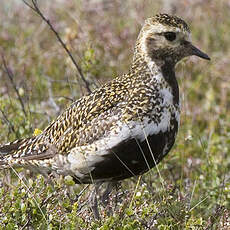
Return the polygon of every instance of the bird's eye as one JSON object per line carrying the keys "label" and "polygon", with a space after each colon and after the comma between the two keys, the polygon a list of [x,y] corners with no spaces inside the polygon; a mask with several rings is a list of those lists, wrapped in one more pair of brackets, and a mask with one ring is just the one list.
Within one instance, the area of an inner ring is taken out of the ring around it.
{"label": "bird's eye", "polygon": [[168,41],[174,41],[176,38],[176,33],[172,32],[166,32],[165,31],[164,36]]}

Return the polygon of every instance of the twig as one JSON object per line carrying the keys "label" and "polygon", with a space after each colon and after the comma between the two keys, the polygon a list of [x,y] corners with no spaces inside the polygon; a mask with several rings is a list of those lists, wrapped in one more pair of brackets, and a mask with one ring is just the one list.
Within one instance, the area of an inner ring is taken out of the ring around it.
{"label": "twig", "polygon": [[79,193],[80,194],[77,194],[76,200],[78,200],[82,195],[89,187],[89,184],[85,186]]}
{"label": "twig", "polygon": [[56,114],[59,114],[60,112],[60,108],[56,103],[53,97],[53,94],[51,84],[52,83],[48,82],[49,86],[48,88],[49,96],[49,102],[51,106],[55,109]]}
{"label": "twig", "polygon": [[64,99],[70,101],[72,104],[75,100],[74,99],[66,96],[57,96],[53,98]]}
{"label": "twig", "polygon": [[66,84],[70,84],[68,83],[79,85],[79,82],[77,81],[68,81],[70,80],[66,81],[68,80],[53,79],[50,77],[46,75],[41,76],[43,77],[47,80],[51,82],[56,82]]}
{"label": "twig", "polygon": [[191,209],[192,198],[193,198],[194,193],[196,185],[197,180],[195,180],[192,191],[189,204],[189,209]]}
{"label": "twig", "polygon": [[133,208],[132,207],[133,201],[135,196],[137,192],[138,186],[139,188],[141,177],[142,177],[141,174],[138,178],[138,179],[134,192],[129,205],[129,209]]}
{"label": "twig", "polygon": [[12,131],[12,132],[16,134],[16,130],[15,130],[14,126],[7,117],[3,110],[1,108],[0,111],[2,114],[3,118],[8,125],[8,126]]}
{"label": "twig", "polygon": [[204,198],[191,208],[190,208],[189,212],[190,212],[198,206],[203,202],[209,197],[209,195]]}
{"label": "twig", "polygon": [[3,64],[4,68],[5,71],[8,77],[9,78],[12,85],[17,95],[17,97],[19,101],[23,112],[26,117],[27,117],[27,113],[25,109],[24,103],[22,97],[20,95],[19,90],[18,90],[16,85],[14,81],[14,76],[12,72],[9,67],[8,67],[5,59],[3,54],[1,54]]}
{"label": "twig", "polygon": [[90,85],[88,81],[87,81],[83,75],[81,68],[78,65],[76,61],[72,55],[70,51],[65,44],[49,20],[44,15],[40,10],[37,3],[37,0],[31,0],[32,4],[31,6],[27,1],[23,0],[22,0],[26,5],[36,13],[46,22],[57,38],[58,40],[69,56],[71,60],[76,68],[82,80],[83,81],[88,92],[90,93],[92,92],[89,86]]}
{"label": "twig", "polygon": [[20,230],[22,230],[26,228],[27,227],[28,227],[29,222],[30,224],[30,218],[28,218],[28,219],[25,224],[24,224]]}

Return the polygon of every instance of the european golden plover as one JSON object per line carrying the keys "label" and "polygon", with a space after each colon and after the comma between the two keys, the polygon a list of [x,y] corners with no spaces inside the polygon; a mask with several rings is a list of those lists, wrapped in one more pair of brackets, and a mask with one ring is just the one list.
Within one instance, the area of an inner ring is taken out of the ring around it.
{"label": "european golden plover", "polygon": [[60,174],[72,176],[77,183],[96,183],[117,181],[147,172],[165,157],[174,144],[179,125],[180,117],[179,89],[174,69],[176,63],[185,57],[195,55],[204,59],[211,60],[208,56],[193,45],[190,40],[190,31],[188,26],[181,18],[164,14],[159,14],[146,20],[141,30],[136,43],[133,60],[129,72],[114,79],[92,93],[77,100],[49,125],[40,135],[6,144],[0,147],[0,168],[19,167],[27,167],[43,173],[54,171]]}

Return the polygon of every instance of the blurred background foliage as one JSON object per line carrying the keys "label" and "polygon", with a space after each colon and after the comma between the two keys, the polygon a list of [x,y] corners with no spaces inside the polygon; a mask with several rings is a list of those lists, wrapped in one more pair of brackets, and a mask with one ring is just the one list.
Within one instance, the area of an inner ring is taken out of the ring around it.
{"label": "blurred background foliage", "polygon": [[[92,90],[118,75],[128,71],[136,38],[145,19],[161,12],[175,14],[183,18],[191,27],[193,43],[209,54],[212,60],[208,62],[192,57],[178,64],[176,70],[181,92],[182,112],[180,131],[175,146],[168,156],[158,165],[162,181],[156,169],[144,175],[138,184],[138,178],[129,179],[123,182],[121,188],[113,193],[117,200],[117,205],[112,198],[109,205],[114,214],[109,217],[107,208],[101,207],[102,222],[94,221],[87,203],[88,190],[78,197],[84,186],[76,186],[70,178],[55,177],[52,183],[46,183],[48,179],[22,171],[4,170],[0,172],[0,229],[147,229],[230,229],[230,221],[230,102],[230,4],[229,0],[116,0],[57,0],[49,1],[41,0],[37,2],[41,10],[58,32],[77,61]],[[72,101],[88,93],[70,59],[46,23],[20,0],[1,1],[0,17],[0,144],[19,138],[32,136],[35,129],[43,129]],[[13,79],[10,79],[4,66],[4,60]],[[25,177],[21,181],[18,177]]]}

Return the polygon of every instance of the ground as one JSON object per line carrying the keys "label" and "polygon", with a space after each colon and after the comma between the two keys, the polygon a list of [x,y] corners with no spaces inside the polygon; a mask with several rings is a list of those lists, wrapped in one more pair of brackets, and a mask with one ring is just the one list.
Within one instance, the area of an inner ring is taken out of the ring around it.
{"label": "ground", "polygon": [[[199,0],[191,1],[161,0],[140,0],[114,1],[110,0],[64,1],[56,0],[54,1],[38,1],[40,7],[70,49],[92,90],[120,73],[127,72],[132,56],[135,41],[144,19],[160,12],[168,12],[182,17],[191,27],[193,44],[199,47],[211,57],[210,63],[195,57],[188,58],[177,65],[177,77],[179,82],[182,105],[182,113],[180,130],[174,148],[164,160],[155,168],[141,177],[124,180],[117,190],[113,192],[107,209],[100,205],[101,221],[94,220],[87,202],[89,191],[88,187],[75,185],[71,178],[55,177],[49,179],[20,170],[0,170],[0,229],[149,229],[167,230],[172,229],[213,229],[226,230],[230,228],[230,112],[230,19],[230,4],[228,0]],[[0,13],[0,121],[0,144],[17,139],[37,134],[73,100],[87,93],[84,85],[70,59],[46,23],[20,0],[8,0],[1,4]]]}

